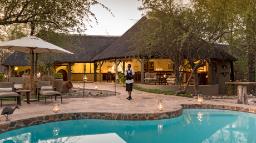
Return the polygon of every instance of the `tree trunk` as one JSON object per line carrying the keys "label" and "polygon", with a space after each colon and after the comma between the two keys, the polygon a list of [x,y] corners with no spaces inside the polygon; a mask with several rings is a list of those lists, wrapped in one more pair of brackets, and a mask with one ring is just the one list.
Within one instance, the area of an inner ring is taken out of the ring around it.
{"label": "tree trunk", "polygon": [[[253,52],[249,52],[248,55],[248,79],[250,82],[254,82],[255,80],[255,53]],[[251,51],[250,49],[249,51]]]}
{"label": "tree trunk", "polygon": [[194,96],[197,96],[198,94],[199,85],[198,84],[198,76],[197,72],[194,72],[194,94],[193,92]]}
{"label": "tree trunk", "polygon": [[175,83],[176,81],[176,85],[179,85],[180,83],[180,77],[179,64],[175,63],[174,66],[174,70],[176,79]]}
{"label": "tree trunk", "polygon": [[180,93],[185,94],[183,93],[187,93],[187,90],[190,82],[193,76],[194,76],[195,81],[194,82],[194,95],[196,96],[198,93],[198,77],[197,72],[198,68],[199,68],[204,65],[204,61],[202,60],[201,59],[200,63],[195,65],[193,62],[190,62],[190,64],[192,68],[191,74],[190,75],[186,83],[186,85],[183,91],[179,92]]}

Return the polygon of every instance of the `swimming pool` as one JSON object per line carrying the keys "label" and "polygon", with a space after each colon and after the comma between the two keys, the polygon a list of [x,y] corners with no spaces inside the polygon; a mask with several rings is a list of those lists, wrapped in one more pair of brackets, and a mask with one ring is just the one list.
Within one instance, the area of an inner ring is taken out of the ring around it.
{"label": "swimming pool", "polygon": [[[101,143],[107,142],[107,135],[113,135],[113,141],[115,139],[129,143],[256,143],[256,115],[247,113],[217,110],[197,109],[187,109],[183,111],[182,116],[176,118],[164,120],[146,121],[131,121],[97,120],[93,119],[81,120],[75,120],[56,122],[33,126],[19,129],[0,134],[0,143],[46,143],[60,142],[75,143],[80,142],[87,143],[90,137],[95,137],[102,140]],[[113,143],[119,143],[118,141]]]}

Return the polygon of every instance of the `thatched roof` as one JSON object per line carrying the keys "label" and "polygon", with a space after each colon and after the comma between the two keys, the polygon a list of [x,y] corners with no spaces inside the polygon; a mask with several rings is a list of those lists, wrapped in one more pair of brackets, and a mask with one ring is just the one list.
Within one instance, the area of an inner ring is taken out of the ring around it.
{"label": "thatched roof", "polygon": [[[43,56],[47,56],[43,58],[52,58],[49,60],[54,60],[55,63],[61,63],[70,62],[74,63],[83,62],[83,63],[87,62],[91,62],[93,57],[105,49],[119,37],[103,36],[98,36],[68,35],[68,38],[65,38],[65,42],[62,47],[71,51],[75,54],[71,55],[67,55],[57,54],[53,56],[51,54],[50,57],[46,54],[42,55]],[[26,66],[30,65],[29,59],[29,55],[24,53],[16,52],[15,52],[9,56],[2,64],[8,66],[8,65],[13,66]],[[54,43],[55,44],[53,40],[52,43]]]}
{"label": "thatched roof", "polygon": [[[133,26],[117,40],[99,54],[94,57],[93,60],[97,60],[95,61],[101,60],[116,59],[120,58],[131,57],[136,56],[137,52],[136,52],[134,39],[135,35],[133,34],[137,34],[142,26],[146,20],[146,17],[143,17]],[[113,52],[114,51],[116,52]]]}
{"label": "thatched roof", "polygon": [[9,66],[29,66],[30,64],[28,54],[23,53],[19,52],[14,52],[14,53],[10,55],[10,56],[6,58],[2,64],[2,65]]}
{"label": "thatched roof", "polygon": [[[136,41],[136,38],[138,38],[138,35],[141,35],[141,30],[146,27],[142,27],[145,25],[150,25],[150,21],[145,17],[142,17],[137,23],[124,34],[117,40],[99,54],[94,57],[93,60],[96,61],[114,59],[122,58],[137,57],[142,56],[144,55],[139,55],[139,50],[138,50],[142,45]],[[193,55],[198,54],[200,58],[201,57],[207,58],[210,59],[223,60],[227,60],[231,61],[236,60],[233,56],[229,54],[226,50],[228,47],[227,45],[217,44],[210,44],[203,41],[205,40],[199,40],[204,48],[198,47],[200,48],[194,48],[189,51],[187,49],[183,51],[184,57],[186,57]],[[160,48],[155,51],[151,53],[151,57],[160,58],[164,58],[169,57],[166,55],[162,53],[166,53],[165,51],[161,51],[161,49]]]}
{"label": "thatched roof", "polygon": [[[142,47],[136,40],[141,33],[140,31],[146,25],[150,25],[149,20],[145,17],[143,17],[132,27],[124,34],[120,37],[102,36],[68,35],[56,35],[48,36],[51,34],[47,33],[46,39],[49,39],[49,42],[53,43],[74,53],[74,55],[55,55],[53,59],[49,58],[47,59],[56,63],[65,63],[69,62],[74,63],[82,63],[105,60],[136,57],[140,56],[138,50]],[[203,43],[201,45],[199,48],[186,49],[183,51],[184,57],[194,56],[195,58],[198,54],[200,58],[206,58],[211,59],[232,61],[237,60],[227,52],[228,46],[220,44],[211,44],[207,43],[202,40],[198,40]],[[10,66],[18,65],[22,66],[29,65],[29,62],[23,53],[14,53],[4,61],[3,65],[12,65]],[[151,54],[151,57],[158,58],[166,58],[169,56],[162,54],[167,52],[159,50],[155,51]],[[64,39],[65,43],[60,43],[56,42],[58,38],[60,39]]]}
{"label": "thatched roof", "polygon": [[76,63],[83,62],[83,63],[87,62],[91,62],[94,57],[109,46],[116,40],[120,37],[102,36],[88,36],[72,35],[69,39],[68,43],[72,43],[67,47],[63,47],[67,49],[72,49],[71,51],[75,53],[73,55],[63,56],[62,55],[58,56],[55,60],[55,63],[60,63],[69,62]]}

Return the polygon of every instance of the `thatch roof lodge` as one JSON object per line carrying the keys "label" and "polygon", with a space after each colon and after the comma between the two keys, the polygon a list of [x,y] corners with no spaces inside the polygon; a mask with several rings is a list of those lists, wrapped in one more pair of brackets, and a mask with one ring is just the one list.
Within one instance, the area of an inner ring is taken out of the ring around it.
{"label": "thatch roof lodge", "polygon": [[[137,37],[134,36],[139,34],[141,28],[143,28],[143,25],[148,24],[148,19],[145,17],[143,17],[132,27],[125,33],[121,37],[105,36],[98,36],[76,35],[66,35],[65,43],[62,47],[71,51],[75,54],[71,55],[65,56],[60,55],[55,57],[54,60],[55,63],[82,63],[99,61],[104,60],[117,59],[137,57],[141,56],[138,52],[138,48],[141,46],[136,42],[134,42]],[[218,44],[212,45],[208,44],[210,48],[202,48],[198,51],[191,51],[185,50],[184,53],[185,58],[189,54],[198,54],[202,57],[208,57],[209,59],[224,60],[233,61],[236,59],[225,50],[229,47],[226,45]],[[9,57],[1,64],[5,65],[14,66],[14,65],[19,66],[29,65],[25,54],[16,52]],[[159,58],[166,58],[166,55],[162,54]],[[158,50],[157,52],[164,53]],[[161,54],[154,54],[159,55]]]}
{"label": "thatch roof lodge", "polygon": [[[123,63],[122,68],[123,72],[127,62],[133,62],[138,58],[144,57],[150,55],[147,59],[158,60],[165,59],[165,62],[157,61],[158,68],[154,67],[149,71],[159,73],[159,69],[170,74],[173,72],[172,66],[167,62],[170,62],[168,55],[165,55],[165,51],[162,51],[161,48],[148,54],[142,55],[139,50],[144,44],[137,42],[141,33],[141,29],[145,28],[144,25],[150,25],[150,21],[145,17],[143,17],[132,27],[120,37],[106,36],[71,35],[54,35],[44,39],[68,50],[74,53],[74,55],[62,56],[64,55],[55,55],[51,61],[54,61],[55,65],[60,66],[65,66],[65,72],[76,75],[77,79],[82,79],[83,74],[91,74],[94,79],[98,78],[95,74],[103,74],[100,78],[104,80],[104,74],[111,73],[113,73],[113,60],[118,59]],[[189,49],[185,49],[182,51],[184,58],[191,56],[196,58],[196,55],[205,59],[210,59],[208,64],[203,69],[204,73],[201,73],[200,77],[204,83],[211,84],[217,84],[224,83],[234,78],[233,69],[233,63],[236,59],[227,52],[228,46],[221,44],[210,44],[202,40],[198,40],[202,42],[201,46]],[[24,54],[15,52],[5,60],[2,64],[6,66],[24,66],[29,65],[29,58]],[[144,66],[137,60],[136,64],[138,77],[142,82],[144,71],[140,70]],[[77,72],[70,68],[75,65],[80,66]],[[55,38],[59,36],[63,39],[61,43],[56,42]],[[105,68],[102,72],[102,64],[106,64]],[[146,62],[144,67],[146,67],[151,63]],[[164,66],[164,68],[159,68],[159,66]],[[91,69],[87,70],[88,66]],[[71,75],[67,78],[70,79]],[[75,64],[80,63],[82,64]]]}

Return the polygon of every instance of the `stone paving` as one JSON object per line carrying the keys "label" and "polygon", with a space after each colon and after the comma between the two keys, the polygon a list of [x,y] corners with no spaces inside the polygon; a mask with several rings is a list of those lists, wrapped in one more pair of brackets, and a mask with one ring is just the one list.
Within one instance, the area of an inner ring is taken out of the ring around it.
{"label": "stone paving", "polygon": [[[48,116],[47,119],[52,121],[51,117],[52,118],[56,115],[60,115],[59,120],[71,119],[88,118],[102,118],[94,115],[99,114],[105,114],[102,116],[108,116],[107,119],[129,119],[133,120],[138,118],[145,119],[159,119],[172,117],[177,116],[182,112],[182,107],[187,108],[206,108],[223,109],[240,111],[256,113],[256,107],[249,105],[242,105],[233,103],[234,99],[232,102],[223,100],[206,100],[202,105],[198,103],[196,99],[182,97],[163,95],[148,93],[140,91],[133,91],[133,100],[129,101],[126,99],[127,95],[124,87],[118,84],[115,89],[114,83],[86,83],[85,87],[88,89],[106,90],[113,91],[117,92],[116,96],[98,97],[72,98],[64,98],[63,104],[59,104],[60,100],[56,101],[60,106],[60,112],[56,114],[52,110],[54,105],[57,103],[49,99],[46,105],[44,102],[32,102],[31,104],[23,103],[19,110],[18,108],[11,117],[11,121],[6,122],[3,116],[0,117],[0,126],[9,125],[14,123],[14,121],[20,121],[25,119],[29,119],[39,117]],[[161,112],[158,107],[158,103],[159,99],[163,101],[163,109]],[[32,124],[37,124],[43,122],[33,123],[30,120],[30,124],[21,123],[20,127]],[[74,88],[80,88],[83,86],[80,84],[74,84]],[[65,117],[64,119],[63,114],[69,114],[73,116],[71,118]],[[90,117],[86,117],[88,113],[90,113]],[[128,115],[132,115],[132,117],[128,117]],[[80,114],[73,114],[75,113],[82,113]],[[124,116],[118,116],[119,114]],[[2,109],[0,107],[0,112]]]}

